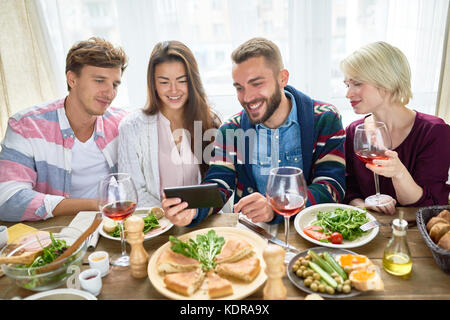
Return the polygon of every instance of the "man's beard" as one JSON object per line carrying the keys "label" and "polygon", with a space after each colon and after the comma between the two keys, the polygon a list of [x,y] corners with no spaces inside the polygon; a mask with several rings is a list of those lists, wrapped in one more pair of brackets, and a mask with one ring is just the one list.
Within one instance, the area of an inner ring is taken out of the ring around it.
{"label": "man's beard", "polygon": [[247,112],[249,115],[250,120],[252,124],[257,124],[266,122],[273,114],[278,108],[280,106],[281,100],[281,93],[280,88],[277,87],[274,93],[268,100],[266,99],[257,99],[249,103],[244,104],[247,106],[256,103],[260,101],[266,101],[267,108],[265,113],[264,114],[261,118],[262,119],[256,120],[252,119],[250,115],[250,112]]}

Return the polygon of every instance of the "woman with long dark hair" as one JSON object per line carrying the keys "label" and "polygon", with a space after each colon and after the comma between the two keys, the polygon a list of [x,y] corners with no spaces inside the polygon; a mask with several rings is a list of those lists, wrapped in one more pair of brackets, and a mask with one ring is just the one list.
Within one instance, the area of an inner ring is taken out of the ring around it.
{"label": "woman with long dark hair", "polygon": [[[202,138],[208,130],[219,128],[220,120],[210,107],[201,81],[198,66],[195,58],[189,47],[178,41],[165,41],[156,44],[150,57],[147,72],[147,102],[145,107],[130,114],[122,121],[119,127],[119,172],[126,172],[131,174],[138,190],[138,206],[144,207],[160,205],[163,188],[198,184],[207,171],[209,159],[206,151],[212,151],[206,147],[213,141]],[[216,135],[212,132],[207,136],[212,138]]]}

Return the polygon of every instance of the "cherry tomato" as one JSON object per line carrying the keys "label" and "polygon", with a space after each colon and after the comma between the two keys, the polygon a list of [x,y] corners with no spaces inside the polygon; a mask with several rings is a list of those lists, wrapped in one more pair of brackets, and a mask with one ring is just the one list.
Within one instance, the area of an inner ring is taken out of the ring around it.
{"label": "cherry tomato", "polygon": [[305,234],[314,239],[319,241],[324,240],[329,240],[329,235],[324,234],[323,231],[324,231],[322,227],[315,225],[310,225],[312,226],[305,227],[303,231]]}
{"label": "cherry tomato", "polygon": [[333,232],[330,237],[331,242],[334,244],[341,244],[343,241],[343,237],[341,233],[337,232]]}

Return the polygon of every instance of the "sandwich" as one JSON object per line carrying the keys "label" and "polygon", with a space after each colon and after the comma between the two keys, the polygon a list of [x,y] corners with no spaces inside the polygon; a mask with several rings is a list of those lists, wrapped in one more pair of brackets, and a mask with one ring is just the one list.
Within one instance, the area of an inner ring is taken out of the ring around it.
{"label": "sandwich", "polygon": [[226,279],[223,278],[218,275],[212,270],[211,270],[207,273],[208,287],[208,293],[211,298],[216,298],[226,296],[233,294],[233,288],[231,282]]}
{"label": "sandwich", "polygon": [[162,252],[158,259],[156,264],[158,272],[162,273],[164,272],[169,273],[182,272],[193,271],[200,268],[202,264],[198,260],[184,256],[183,254],[177,253],[173,251],[170,248]]}
{"label": "sandwich", "polygon": [[216,266],[216,272],[220,275],[226,277],[230,277],[241,280],[246,282],[250,282],[254,280],[259,273],[261,269],[259,259],[255,257],[249,257],[251,258],[246,258],[236,262],[226,263],[222,263]]}
{"label": "sandwich", "polygon": [[189,296],[196,292],[203,282],[205,274],[201,269],[196,269],[198,270],[187,272],[172,273],[166,275],[163,280],[165,284],[166,288],[173,291],[186,296]]}
{"label": "sandwich", "polygon": [[234,239],[232,238],[227,240],[222,248],[220,253],[216,257],[216,263],[220,264],[221,263],[226,263],[235,262],[244,258],[249,255],[253,252],[253,246],[246,241],[242,239]]}

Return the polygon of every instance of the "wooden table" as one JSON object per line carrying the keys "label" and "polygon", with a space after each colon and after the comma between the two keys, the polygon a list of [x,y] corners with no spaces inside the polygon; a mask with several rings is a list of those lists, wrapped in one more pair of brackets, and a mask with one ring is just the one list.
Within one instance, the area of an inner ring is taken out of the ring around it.
{"label": "wooden table", "polygon": [[[392,229],[388,226],[382,226],[378,235],[369,243],[361,247],[350,249],[360,254],[366,255],[380,268],[385,290],[381,292],[366,292],[351,299],[376,300],[419,300],[450,300],[450,275],[443,272],[436,263],[424,241],[417,227],[409,228],[407,236],[409,245],[413,259],[413,270],[410,276],[406,279],[393,276],[384,271],[382,267],[382,261],[383,251],[392,234]],[[133,300],[166,299],[152,285],[148,278],[136,279],[130,275],[129,269],[122,270],[114,266],[109,275],[103,278],[103,287],[98,299],[105,300]],[[168,231],[160,236],[144,242],[144,246],[150,255],[168,241],[168,236],[173,235],[177,236],[193,230],[215,226],[236,226],[237,220],[237,214],[220,214],[210,217],[194,228],[185,228],[173,227]],[[17,287],[13,281],[4,275],[0,280],[0,298],[25,297],[35,292]],[[54,225],[68,225],[73,217],[56,217],[46,221],[30,222],[25,223],[38,229]],[[303,250],[317,246],[300,237],[291,223],[290,237],[289,242],[300,250]],[[111,254],[120,253],[120,242],[100,237],[96,250],[106,250]],[[283,282],[287,289],[288,300],[303,299],[307,295],[293,285],[285,275]],[[405,219],[415,219],[417,208],[398,208],[395,217],[403,210]],[[250,300],[263,300],[263,286],[253,294],[246,299]],[[394,216],[387,216],[376,213],[371,213],[381,222],[390,222]],[[284,241],[284,231],[283,224],[279,224],[278,237]],[[88,268],[87,258],[89,251],[84,258],[82,269]],[[15,223],[1,223],[8,227]]]}

